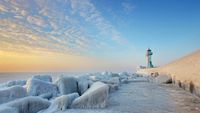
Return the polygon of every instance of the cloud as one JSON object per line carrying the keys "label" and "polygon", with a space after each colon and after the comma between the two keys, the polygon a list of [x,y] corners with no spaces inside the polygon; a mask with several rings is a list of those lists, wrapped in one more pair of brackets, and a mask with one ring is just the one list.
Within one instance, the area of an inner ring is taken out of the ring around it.
{"label": "cloud", "polygon": [[88,51],[90,45],[92,45],[92,41],[91,43],[89,39],[88,41],[86,36],[82,35],[80,31],[72,28],[66,30],[64,34],[57,36],[55,36],[51,34],[42,34],[39,32],[33,31],[10,20],[1,19],[0,21],[5,27],[0,28],[0,45],[1,49],[0,50],[15,52],[35,53],[40,53],[38,54],[49,52],[53,52],[61,54],[68,54],[81,55],[79,54],[86,52],[84,51]]}
{"label": "cloud", "polygon": [[[5,12],[4,14],[0,14],[0,24],[1,22],[0,31],[0,50],[9,51],[42,54],[40,53],[52,52],[60,54],[88,55],[98,52],[99,50],[104,51],[114,47],[113,45],[119,44],[126,45],[127,41],[116,28],[105,19],[101,13],[94,5],[91,1],[87,0],[80,1],[78,0],[65,0],[55,0],[51,1],[45,0],[31,0],[13,1],[1,0],[0,10]],[[94,35],[89,32],[93,30],[97,30]]]}
{"label": "cloud", "polygon": [[135,8],[135,6],[127,2],[122,2],[122,6],[125,13],[128,14],[132,12]]}
{"label": "cloud", "polygon": [[4,5],[0,4],[0,12],[2,13],[3,12],[7,12],[8,10]]}
{"label": "cloud", "polygon": [[31,23],[32,24],[36,24],[38,26],[43,27],[47,26],[45,25],[46,23],[45,22],[41,17],[37,16],[28,16],[27,19],[27,21]]}
{"label": "cloud", "polygon": [[88,22],[94,24],[101,33],[102,35],[107,37],[111,37],[113,41],[114,41],[121,44],[125,44],[127,43],[123,43],[128,41],[124,41],[127,40],[121,36],[120,32],[115,29],[114,26],[111,25],[101,14],[96,8],[89,0],[85,0],[80,2],[79,0],[71,0],[71,4],[72,10],[73,13],[77,13],[82,17]]}

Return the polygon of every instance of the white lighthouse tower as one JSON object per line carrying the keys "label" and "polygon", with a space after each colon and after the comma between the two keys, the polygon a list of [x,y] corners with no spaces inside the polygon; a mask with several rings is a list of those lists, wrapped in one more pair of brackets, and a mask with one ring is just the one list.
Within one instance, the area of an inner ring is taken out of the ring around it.
{"label": "white lighthouse tower", "polygon": [[147,50],[146,56],[147,58],[147,68],[153,68],[154,67],[152,63],[152,58],[150,57],[154,54],[153,53],[149,47]]}

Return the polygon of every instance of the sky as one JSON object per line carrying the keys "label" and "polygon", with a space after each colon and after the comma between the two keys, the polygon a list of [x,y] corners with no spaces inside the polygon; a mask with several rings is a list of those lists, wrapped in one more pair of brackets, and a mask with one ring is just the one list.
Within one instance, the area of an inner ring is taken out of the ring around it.
{"label": "sky", "polygon": [[200,0],[0,0],[0,72],[33,71],[90,71],[135,71],[136,68],[141,65],[146,65],[146,60],[145,56],[147,48],[151,48],[153,52],[153,64],[156,66],[162,66],[199,49],[200,47]]}

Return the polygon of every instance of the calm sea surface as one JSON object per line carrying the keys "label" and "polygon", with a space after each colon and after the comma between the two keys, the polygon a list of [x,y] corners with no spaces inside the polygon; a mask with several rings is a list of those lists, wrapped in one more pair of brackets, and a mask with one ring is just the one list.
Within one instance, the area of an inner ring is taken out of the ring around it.
{"label": "calm sea surface", "polygon": [[10,80],[25,80],[35,75],[50,75],[54,78],[53,79],[58,76],[62,75],[69,76],[80,76],[85,74],[87,73],[80,73],[64,72],[27,72],[29,73],[25,72],[14,72],[16,73],[11,72],[9,73],[0,73],[0,83],[6,82]]}

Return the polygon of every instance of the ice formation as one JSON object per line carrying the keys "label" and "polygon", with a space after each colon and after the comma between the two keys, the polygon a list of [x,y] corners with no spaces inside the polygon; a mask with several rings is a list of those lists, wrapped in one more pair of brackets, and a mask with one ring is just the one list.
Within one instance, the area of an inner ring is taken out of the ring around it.
{"label": "ice formation", "polygon": [[30,96],[37,96],[45,94],[49,94],[50,93],[54,96],[58,95],[57,94],[57,86],[54,84],[37,79],[31,78],[27,81],[27,91]]}
{"label": "ice formation", "polygon": [[0,109],[0,113],[19,113],[17,109],[15,108],[5,106],[1,106]]}
{"label": "ice formation", "polygon": [[24,86],[26,84],[26,80],[12,80],[5,83],[1,84],[0,83],[0,88],[7,87],[16,86],[14,85]]}
{"label": "ice formation", "polygon": [[73,101],[72,106],[72,108],[105,108],[107,104],[107,102],[109,91],[109,87],[108,85],[101,82],[95,82],[85,93]]}
{"label": "ice formation", "polygon": [[25,97],[27,95],[26,90],[27,89],[25,89],[21,86],[11,86],[13,87],[9,87],[1,89],[0,90],[0,104],[8,102],[19,98]]}
{"label": "ice formation", "polygon": [[52,82],[52,77],[49,75],[37,75],[32,77],[33,79],[37,79],[48,82]]}
{"label": "ice formation", "polygon": [[55,83],[58,87],[59,91],[61,94],[62,95],[68,94],[72,93],[77,92],[77,82],[76,78],[72,77],[61,77],[63,76],[59,77],[57,81]]}
{"label": "ice formation", "polygon": [[76,77],[68,76],[59,76],[55,82],[52,82],[52,77],[48,75],[37,75],[32,77],[27,80],[22,80],[10,81],[0,85],[0,99],[0,113],[53,113],[66,110],[71,108],[75,109],[76,108],[93,108],[91,109],[98,108],[104,108],[108,105],[107,101],[110,93],[114,92],[120,87],[122,83],[128,83],[130,75],[127,73],[119,73],[104,72],[102,73],[97,73],[86,75]]}
{"label": "ice formation", "polygon": [[58,111],[63,111],[69,108],[70,108],[71,105],[75,98],[79,97],[79,94],[77,93],[71,93],[73,94],[63,95],[59,97],[55,98],[56,99],[52,101],[52,103],[49,108],[45,110],[40,112],[41,113],[54,113]]}
{"label": "ice formation", "polygon": [[49,107],[50,103],[48,100],[40,98],[41,97],[34,97],[30,96],[28,97],[27,97],[15,100],[7,103],[2,106],[5,106],[10,107],[15,109],[19,112],[17,113],[36,113],[43,109],[47,109]]}
{"label": "ice formation", "polygon": [[78,87],[77,92],[78,90],[79,95],[82,95],[90,86],[90,82],[92,81],[90,81],[85,77],[79,77],[78,80]]}

